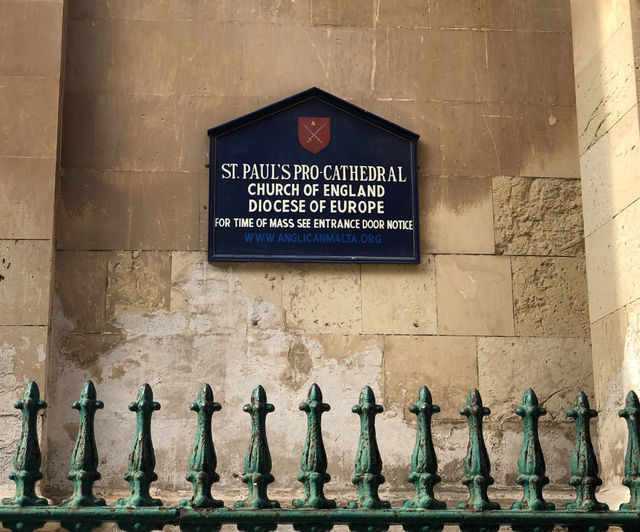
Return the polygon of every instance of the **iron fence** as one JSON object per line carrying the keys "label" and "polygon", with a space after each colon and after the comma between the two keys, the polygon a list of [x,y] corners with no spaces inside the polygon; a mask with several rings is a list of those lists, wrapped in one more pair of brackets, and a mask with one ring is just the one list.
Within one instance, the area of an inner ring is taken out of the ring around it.
{"label": "iron fence", "polygon": [[515,482],[523,488],[522,499],[505,510],[489,499],[488,488],[494,483],[482,428],[483,418],[489,414],[477,389],[472,389],[459,413],[468,419],[469,441],[463,468],[462,484],[469,489],[469,498],[452,509],[435,497],[434,488],[440,481],[431,431],[431,417],[440,411],[426,386],[420,389],[417,402],[410,409],[417,418],[417,431],[408,480],[416,487],[414,496],[397,509],[379,497],[378,488],[385,480],[376,439],[375,416],[383,411],[370,387],[365,387],[352,411],[360,416],[360,433],[353,479],[359,495],[344,508],[337,508],[336,502],[326,497],[323,489],[330,479],[322,436],[321,415],[331,408],[324,402],[320,388],[314,384],[300,407],[307,415],[307,430],[298,479],[304,487],[304,494],[285,509],[268,495],[268,485],[274,481],[266,430],[266,415],[274,410],[261,385],[254,389],[250,402],[242,409],[251,415],[251,434],[242,479],[248,490],[247,497],[228,508],[210,492],[219,477],[211,427],[212,414],[222,408],[206,384],[190,407],[197,415],[197,429],[187,480],[193,484],[192,498],[181,500],[178,506],[167,506],[150,495],[150,484],[157,479],[151,432],[152,413],[160,408],[148,384],[143,385],[128,409],[136,413],[137,422],[125,477],[130,485],[129,495],[110,505],[93,494],[93,485],[100,477],[93,422],[97,410],[103,407],[90,380],[73,406],[79,413],[80,421],[68,478],[73,482],[73,495],[54,507],[35,493],[36,483],[43,478],[37,432],[37,413],[46,406],[35,382],[28,383],[22,399],[14,404],[22,413],[22,432],[10,477],[16,483],[15,497],[4,499],[0,509],[0,522],[14,532],[29,532],[53,521],[72,532],[88,532],[107,522],[115,522],[122,530],[143,532],[177,524],[185,532],[217,531],[224,524],[235,524],[240,531],[269,532],[281,524],[290,524],[300,532],[328,532],[334,525],[345,524],[354,532],[381,532],[396,524],[409,532],[438,532],[446,525],[458,525],[463,531],[484,532],[495,531],[504,524],[516,531],[543,532],[559,525],[575,530],[594,532],[620,525],[625,531],[640,532],[640,404],[635,393],[630,391],[619,415],[627,420],[628,438],[623,484],[630,489],[630,500],[614,512],[596,498],[596,489],[601,483],[590,433],[590,420],[597,416],[583,391],[578,393],[576,403],[566,414],[575,421],[576,437],[569,484],[576,489],[576,500],[560,510],[543,498],[543,488],[549,482],[538,434],[538,419],[547,413],[530,388],[515,411],[523,420],[523,444],[518,463],[519,474]]}

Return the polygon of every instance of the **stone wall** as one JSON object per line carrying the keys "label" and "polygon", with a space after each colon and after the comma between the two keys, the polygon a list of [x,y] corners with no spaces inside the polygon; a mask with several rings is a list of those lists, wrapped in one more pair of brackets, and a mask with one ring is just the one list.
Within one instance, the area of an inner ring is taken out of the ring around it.
{"label": "stone wall", "polygon": [[13,406],[30,378],[40,382],[41,392],[46,393],[54,227],[54,195],[58,141],[60,81],[63,28],[63,0],[0,0],[0,417],[3,421],[0,433],[0,491],[10,483],[7,479],[20,430],[20,418]]}
{"label": "stone wall", "polygon": [[640,236],[640,180],[638,172],[640,161],[637,149],[640,138],[638,111],[637,68],[640,49],[639,13],[637,2],[625,0],[589,1],[572,2],[574,36],[576,92],[578,108],[578,126],[589,286],[589,301],[597,407],[600,412],[599,425],[602,436],[600,449],[607,496],[613,504],[629,498],[627,490],[621,486],[627,435],[625,422],[616,415],[623,406],[626,392],[640,387],[638,368],[640,361]]}
{"label": "stone wall", "polygon": [[[222,490],[243,489],[238,477],[248,441],[249,418],[240,411],[255,384],[263,383],[276,410],[267,421],[276,479],[273,489],[288,497],[294,488],[306,423],[297,406],[311,383],[318,382],[332,408],[325,418],[325,438],[333,480],[329,491],[347,499],[358,434],[357,418],[350,410],[364,384],[371,384],[385,410],[377,425],[388,487],[405,489],[415,428],[407,408],[425,383],[442,409],[434,430],[445,490],[459,489],[467,438],[465,421],[458,412],[470,387],[479,387],[493,413],[486,426],[497,485],[514,489],[521,436],[519,418],[512,413],[527,386],[533,386],[550,413],[540,425],[554,487],[567,482],[574,427],[564,417],[578,387],[593,392],[583,251],[569,3],[556,0],[397,0],[68,1],[60,177],[57,190],[55,300],[52,318],[53,344],[48,396],[45,493],[56,498],[70,490],[65,476],[77,425],[71,403],[88,377],[94,380],[106,408],[98,414],[97,434],[103,477],[97,488],[111,497],[128,487],[122,479],[135,419],[126,408],[142,381],[151,383],[162,408],[155,416],[154,431],[159,477],[155,485],[173,502],[184,489],[195,420],[187,406],[206,379],[225,408],[213,418]],[[205,255],[208,186],[206,129],[311,86],[320,87],[419,133],[422,262],[418,265],[208,264]]]}

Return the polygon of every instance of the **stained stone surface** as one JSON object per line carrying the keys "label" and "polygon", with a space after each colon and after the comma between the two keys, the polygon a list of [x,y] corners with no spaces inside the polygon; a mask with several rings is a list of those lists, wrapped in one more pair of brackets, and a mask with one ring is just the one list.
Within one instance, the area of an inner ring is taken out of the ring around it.
{"label": "stained stone surface", "polygon": [[[520,386],[534,383],[560,403],[577,387],[590,387],[590,349],[586,340],[576,126],[586,142],[602,133],[575,114],[574,87],[578,84],[598,106],[591,58],[582,58],[584,77],[574,81],[568,0],[247,0],[67,1],[62,59],[62,1],[0,1],[0,141],[0,169],[7,185],[0,189],[0,243],[15,260],[0,287],[3,360],[0,383],[10,396],[31,374],[42,380],[51,408],[47,412],[45,493],[57,497],[70,489],[66,470],[77,426],[76,413],[68,407],[86,379],[93,378],[106,408],[98,413],[97,435],[103,479],[98,485],[110,501],[127,486],[122,477],[135,420],[125,408],[142,382],[149,382],[163,408],[153,418],[160,491],[168,502],[187,494],[186,474],[196,420],[187,407],[205,380],[225,408],[214,417],[214,434],[225,501],[243,496],[238,478],[248,441],[248,416],[240,411],[254,385],[262,382],[277,410],[267,421],[275,472],[274,492],[293,499],[305,428],[304,415],[296,407],[316,381],[332,406],[324,424],[332,491],[341,500],[352,498],[353,457],[357,447],[358,421],[350,409],[367,383],[387,410],[379,418],[378,433],[388,490],[398,499],[406,484],[415,432],[415,418],[406,411],[422,384],[430,386],[443,410],[433,431],[445,487],[458,491],[467,438],[465,421],[457,414],[469,387],[479,385],[497,414],[487,425],[486,437],[498,484],[513,488],[521,438],[519,421],[505,409],[520,401]],[[420,265],[232,263],[206,262],[208,210],[208,129],[312,86],[317,86],[421,134],[418,150],[422,260]],[[543,441],[556,488],[567,479],[572,435],[560,419],[546,419]],[[9,464],[17,435],[12,416],[3,425],[0,464]],[[521,378],[505,398],[487,375],[490,369],[507,381],[516,367]],[[546,361],[564,367],[562,383],[548,378]],[[629,206],[631,197],[621,192],[613,208]],[[39,346],[52,346],[41,362]],[[55,247],[55,275],[48,273]]]}

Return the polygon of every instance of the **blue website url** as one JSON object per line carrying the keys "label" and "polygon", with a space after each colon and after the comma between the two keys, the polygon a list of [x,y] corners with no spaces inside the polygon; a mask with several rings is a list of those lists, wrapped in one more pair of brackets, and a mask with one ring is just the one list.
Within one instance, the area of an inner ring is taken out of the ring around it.
{"label": "blue website url", "polygon": [[329,244],[382,244],[382,235],[366,233],[361,234],[345,233],[284,233],[262,232],[247,232],[243,234],[246,243],[283,243],[306,244],[318,243]]}

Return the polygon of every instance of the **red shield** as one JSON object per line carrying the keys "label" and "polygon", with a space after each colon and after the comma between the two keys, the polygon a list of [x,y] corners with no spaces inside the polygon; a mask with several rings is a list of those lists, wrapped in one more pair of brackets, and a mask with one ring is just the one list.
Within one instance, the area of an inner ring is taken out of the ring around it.
{"label": "red shield", "polygon": [[298,117],[298,138],[302,147],[315,154],[324,149],[329,144],[331,136],[330,125],[330,117]]}

